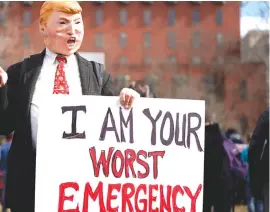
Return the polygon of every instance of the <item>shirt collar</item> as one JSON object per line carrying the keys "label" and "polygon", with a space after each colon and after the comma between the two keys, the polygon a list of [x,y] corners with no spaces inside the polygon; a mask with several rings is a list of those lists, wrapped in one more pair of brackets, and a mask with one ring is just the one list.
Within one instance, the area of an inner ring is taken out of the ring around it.
{"label": "shirt collar", "polygon": [[[56,61],[57,54],[53,52],[47,48],[46,47],[46,52],[45,56],[46,58],[50,64],[54,64]],[[75,55],[73,54],[69,56],[65,56],[67,59],[67,64],[68,64],[73,60],[75,59]]]}

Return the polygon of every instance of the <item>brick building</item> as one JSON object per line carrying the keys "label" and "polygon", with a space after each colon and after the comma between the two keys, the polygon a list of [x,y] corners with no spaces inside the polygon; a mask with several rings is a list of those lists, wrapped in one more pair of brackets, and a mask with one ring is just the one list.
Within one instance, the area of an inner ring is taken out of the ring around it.
{"label": "brick building", "polygon": [[[80,51],[87,52],[105,52],[105,65],[107,70],[113,74],[116,88],[120,89],[130,80],[146,79],[159,97],[182,98],[194,98],[207,99],[207,105],[216,113],[224,114],[231,110],[229,106],[234,100],[228,91],[227,87],[231,87],[231,78],[229,73],[233,73],[234,78],[240,80],[236,82],[240,85],[243,78],[234,76],[242,76],[243,72],[248,66],[243,69],[240,59],[240,2],[211,1],[206,2],[196,1],[179,2],[175,1],[165,2],[142,1],[138,2],[122,1],[116,2],[93,1],[89,2],[81,2],[85,28],[85,37]],[[0,34],[7,44],[0,48],[1,65],[6,67],[11,64],[34,52],[41,51],[44,47],[38,31],[38,21],[41,2],[23,1],[25,2],[1,2],[0,26]],[[238,116],[243,111],[241,108],[234,113],[233,117],[225,117],[223,126],[228,126],[237,119],[236,125],[240,126]],[[246,113],[249,129],[253,127],[254,123],[249,121],[251,115]],[[215,107],[211,108],[210,104],[223,109],[221,113]],[[244,101],[245,107],[249,105],[248,101]],[[258,116],[259,110],[252,115]],[[250,89],[250,85],[246,86]]]}
{"label": "brick building", "polygon": [[[239,26],[239,12],[240,2],[234,2],[225,3],[221,2],[154,2],[150,1],[136,2],[121,1],[119,2],[81,2],[85,27],[85,38],[82,46],[81,51],[106,52],[106,65],[112,73],[119,70],[119,65],[126,65],[135,66],[143,72],[145,68],[141,66],[153,63],[198,63],[211,60],[213,53],[217,46],[221,47],[225,40],[233,40],[238,41],[240,37]],[[38,26],[39,10],[42,2],[26,2],[8,2],[7,7],[2,4],[1,19],[1,25],[9,24],[21,30],[19,38],[22,38],[19,42],[26,55],[30,51],[39,51],[43,49],[43,43],[38,32]],[[137,64],[141,64],[139,68]],[[205,54],[207,50],[209,53]]]}

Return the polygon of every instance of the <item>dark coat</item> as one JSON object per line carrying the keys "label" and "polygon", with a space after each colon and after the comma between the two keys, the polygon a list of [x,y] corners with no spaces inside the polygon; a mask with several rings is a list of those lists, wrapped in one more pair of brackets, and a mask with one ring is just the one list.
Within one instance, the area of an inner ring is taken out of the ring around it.
{"label": "dark coat", "polygon": [[259,199],[263,199],[263,193],[264,187],[269,185],[269,108],[267,108],[260,116],[258,120],[255,128],[253,132],[250,140],[248,156],[249,169],[250,179],[250,186],[253,196]]}
{"label": "dark coat", "polygon": [[[42,53],[30,56],[26,61],[26,63],[19,62],[9,67],[7,71],[8,75],[8,83],[4,87],[0,88],[0,135],[4,135],[14,131],[14,138],[9,152],[8,161],[6,193],[6,203],[8,208],[17,208],[21,211],[25,211],[30,212],[34,211],[35,171],[35,163],[36,153],[32,146],[30,115],[30,110],[31,102],[37,80],[40,74],[45,54],[45,49]],[[103,77],[103,87],[99,86],[97,78],[93,70],[92,63],[78,55],[80,54],[75,53],[78,63],[83,95],[96,95],[111,96],[113,95],[112,86],[112,82],[110,74],[104,72]],[[23,67],[21,66],[27,64]]]}
{"label": "dark coat", "polygon": [[232,203],[233,182],[233,178],[232,174],[230,170],[229,159],[227,155],[223,146],[224,139],[223,139],[219,124],[215,123],[210,125],[205,126],[205,147],[204,170],[204,181],[203,198],[204,196],[203,205],[203,212],[210,212],[212,204],[215,208],[215,211],[222,212],[230,212]]}

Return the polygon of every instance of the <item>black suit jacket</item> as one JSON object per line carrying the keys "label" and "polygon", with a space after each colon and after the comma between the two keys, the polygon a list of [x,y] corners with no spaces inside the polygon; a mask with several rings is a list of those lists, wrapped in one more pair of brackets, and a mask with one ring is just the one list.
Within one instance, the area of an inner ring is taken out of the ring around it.
{"label": "black suit jacket", "polygon": [[204,174],[203,205],[203,212],[210,212],[212,204],[215,208],[215,211],[220,212],[228,212],[230,211],[232,191],[233,187],[233,180],[229,166],[229,159],[227,155],[223,146],[223,140],[220,128],[218,122],[210,125],[205,126],[205,141]]}
{"label": "black suit jacket", "polygon": [[[6,189],[6,203],[8,207],[17,208],[21,211],[25,211],[29,212],[33,211],[34,205],[35,173],[35,160],[36,156],[35,151],[32,147],[30,115],[30,110],[31,102],[37,80],[41,70],[45,53],[45,49],[42,53],[30,56],[25,63],[19,62],[9,67],[7,71],[8,75],[8,84],[0,89],[0,135],[5,135],[14,131],[14,136],[9,153],[8,160],[7,182]],[[101,87],[98,82],[97,77],[93,69],[91,62],[81,57],[79,54],[75,53],[78,63],[83,95],[96,95],[113,96],[111,76],[104,71],[103,78],[103,84]],[[22,64],[26,64],[24,68],[22,68]]]}

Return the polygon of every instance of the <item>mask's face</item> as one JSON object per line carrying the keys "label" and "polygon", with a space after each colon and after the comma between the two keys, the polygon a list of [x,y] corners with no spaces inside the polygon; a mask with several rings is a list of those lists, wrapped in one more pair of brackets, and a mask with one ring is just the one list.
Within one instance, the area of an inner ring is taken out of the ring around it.
{"label": "mask's face", "polygon": [[41,27],[41,30],[44,36],[45,46],[55,53],[66,55],[70,55],[76,52],[80,47],[83,39],[84,33],[84,27],[82,18],[81,14],[68,14],[61,12],[54,11],[51,15],[47,21],[46,25]]}

